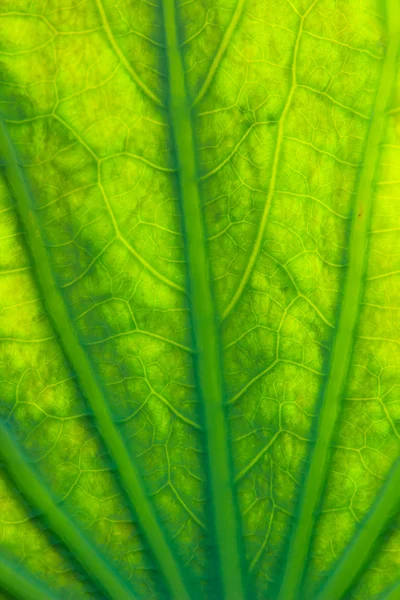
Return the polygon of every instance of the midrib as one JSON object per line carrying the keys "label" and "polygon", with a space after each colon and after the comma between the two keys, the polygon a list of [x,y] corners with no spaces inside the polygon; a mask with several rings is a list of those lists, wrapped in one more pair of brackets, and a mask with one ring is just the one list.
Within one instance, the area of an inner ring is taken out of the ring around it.
{"label": "midrib", "polygon": [[141,477],[114,421],[100,383],[89,359],[80,342],[60,291],[55,280],[40,224],[37,219],[30,192],[18,162],[16,154],[3,120],[0,118],[0,148],[5,158],[7,179],[14,194],[19,216],[24,226],[27,241],[31,252],[39,286],[54,328],[59,337],[61,347],[77,375],[82,393],[91,406],[104,442],[118,469],[122,486],[129,499],[143,534],[147,541],[173,598],[184,600],[190,599],[182,573],[158,520],[153,506],[150,502],[142,482]]}
{"label": "midrib", "polygon": [[221,377],[221,361],[218,337],[217,322],[211,288],[211,282],[206,244],[204,217],[202,209],[194,139],[182,56],[179,41],[175,0],[163,0],[169,80],[169,108],[179,172],[179,181],[188,270],[188,284],[196,351],[196,371],[205,422],[205,434],[208,465],[213,534],[219,569],[220,587],[216,592],[221,600],[241,600],[246,596],[242,572],[242,553],[240,547],[240,537],[229,453],[229,443]]}
{"label": "midrib", "polygon": [[330,448],[350,365],[360,305],[368,244],[368,230],[372,204],[373,182],[376,171],[386,120],[385,110],[393,87],[396,75],[396,59],[399,47],[400,11],[398,0],[387,0],[387,13],[389,32],[389,44],[383,63],[381,77],[372,113],[372,119],[367,138],[364,158],[360,174],[353,211],[349,241],[349,258],[336,337],[334,341],[329,370],[320,408],[316,441],[311,456],[310,463],[301,494],[298,514],[288,553],[286,570],[280,592],[280,600],[292,600],[299,597],[304,571],[308,563],[308,555],[318,507],[326,478]]}

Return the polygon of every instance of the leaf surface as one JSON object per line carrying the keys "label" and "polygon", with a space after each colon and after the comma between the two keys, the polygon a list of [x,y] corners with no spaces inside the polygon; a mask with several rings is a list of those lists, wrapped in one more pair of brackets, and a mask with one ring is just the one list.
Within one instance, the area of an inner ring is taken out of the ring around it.
{"label": "leaf surface", "polygon": [[117,0],[3,0],[0,9],[0,156],[0,372],[1,535],[0,582],[5,598],[194,599],[363,600],[398,597],[400,476],[399,449],[399,287],[400,9],[397,0],[287,0],[273,4],[259,0],[200,2]]}

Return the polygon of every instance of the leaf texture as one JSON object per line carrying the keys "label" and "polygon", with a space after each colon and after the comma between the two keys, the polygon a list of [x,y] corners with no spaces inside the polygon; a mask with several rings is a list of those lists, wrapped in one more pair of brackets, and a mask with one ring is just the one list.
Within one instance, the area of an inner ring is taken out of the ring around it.
{"label": "leaf texture", "polygon": [[397,0],[217,0],[213,2],[165,0],[2,0],[0,8],[0,316],[1,598],[98,599],[355,600],[400,599],[398,572],[400,559],[399,354],[400,6]]}

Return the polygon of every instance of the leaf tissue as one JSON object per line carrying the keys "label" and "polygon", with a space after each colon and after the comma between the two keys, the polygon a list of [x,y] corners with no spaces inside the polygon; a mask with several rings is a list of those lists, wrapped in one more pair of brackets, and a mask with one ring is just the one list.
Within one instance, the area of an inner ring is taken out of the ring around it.
{"label": "leaf tissue", "polygon": [[400,0],[0,0],[0,598],[4,600],[400,600]]}

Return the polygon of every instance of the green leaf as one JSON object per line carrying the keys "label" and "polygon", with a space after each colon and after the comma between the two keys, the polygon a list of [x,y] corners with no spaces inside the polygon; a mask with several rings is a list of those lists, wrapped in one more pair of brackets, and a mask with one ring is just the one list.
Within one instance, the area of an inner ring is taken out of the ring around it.
{"label": "green leaf", "polygon": [[0,598],[99,599],[358,600],[399,598],[400,524],[400,352],[399,348],[400,232],[400,8],[398,0],[218,0],[211,2],[164,0],[3,0],[0,4],[0,373],[0,504]]}

